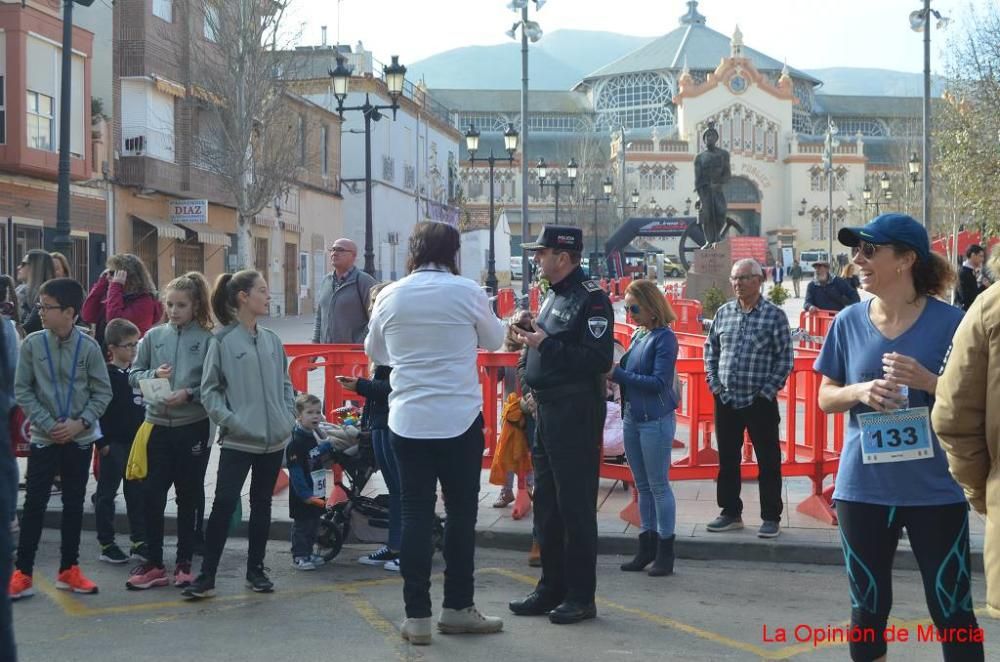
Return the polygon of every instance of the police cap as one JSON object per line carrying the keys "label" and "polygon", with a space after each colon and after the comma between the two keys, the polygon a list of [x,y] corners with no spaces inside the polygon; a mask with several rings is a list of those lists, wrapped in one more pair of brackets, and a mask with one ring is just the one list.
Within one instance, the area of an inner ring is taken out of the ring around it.
{"label": "police cap", "polygon": [[580,252],[583,252],[583,241],[582,230],[578,227],[555,225],[545,225],[535,242],[526,243],[521,246],[527,250],[537,250],[547,248]]}

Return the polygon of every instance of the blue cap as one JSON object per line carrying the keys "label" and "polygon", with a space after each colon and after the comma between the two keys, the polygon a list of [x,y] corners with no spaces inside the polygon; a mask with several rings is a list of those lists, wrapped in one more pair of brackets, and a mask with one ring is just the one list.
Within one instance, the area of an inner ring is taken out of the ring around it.
{"label": "blue cap", "polygon": [[912,248],[921,260],[927,261],[930,256],[930,245],[928,235],[924,226],[909,215],[898,213],[885,213],[876,217],[863,227],[857,228],[842,228],[838,233],[838,239],[843,245],[851,247],[858,246],[861,241],[879,245],[888,244],[900,244]]}

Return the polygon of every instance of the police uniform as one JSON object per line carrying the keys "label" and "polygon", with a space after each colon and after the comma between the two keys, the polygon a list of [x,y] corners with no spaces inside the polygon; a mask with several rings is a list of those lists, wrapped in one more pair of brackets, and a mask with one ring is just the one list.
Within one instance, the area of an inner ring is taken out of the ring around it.
{"label": "police uniform", "polygon": [[[535,323],[549,336],[536,348],[528,348],[525,364],[525,379],[537,402],[536,434],[533,455],[535,478],[534,511],[543,571],[535,592],[525,600],[511,603],[511,610],[519,614],[540,614],[559,606],[550,616],[553,622],[569,623],[593,617],[596,582],[597,529],[596,506],[606,407],[606,373],[612,368],[614,312],[607,294],[578,267],[564,279],[552,285],[543,300]],[[550,248],[583,251],[582,231],[575,227],[545,226],[537,242],[523,245],[528,250]]]}

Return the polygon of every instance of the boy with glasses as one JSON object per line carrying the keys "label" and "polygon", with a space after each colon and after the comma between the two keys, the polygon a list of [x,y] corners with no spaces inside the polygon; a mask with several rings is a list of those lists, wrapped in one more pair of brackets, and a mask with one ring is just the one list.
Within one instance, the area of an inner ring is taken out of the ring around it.
{"label": "boy with glasses", "polygon": [[[100,420],[103,437],[96,442],[99,454],[99,473],[95,501],[97,536],[101,551],[98,560],[113,564],[124,564],[130,559],[116,543],[114,526],[116,493],[123,480],[127,461],[135,435],[145,416],[144,403],[140,389],[129,384],[129,374],[137,353],[140,331],[134,323],[121,317],[108,322],[104,332],[105,341],[111,358],[107,368],[113,394],[110,404]],[[131,558],[145,562],[145,539],[143,490],[141,482],[125,480],[123,489],[125,498],[131,541]]]}
{"label": "boy with glasses", "polygon": [[112,399],[112,391],[103,355],[96,341],[80,331],[74,324],[84,298],[82,286],[68,277],[48,280],[40,287],[38,308],[44,330],[29,334],[22,344],[15,380],[15,398],[31,422],[31,453],[28,460],[25,497],[15,571],[9,583],[9,597],[16,600],[33,594],[33,566],[54,476],[58,471],[62,475],[61,556],[56,588],[80,593],[97,593],[97,586],[83,575],[78,564],[83,505],[93,444],[100,435],[98,421]]}

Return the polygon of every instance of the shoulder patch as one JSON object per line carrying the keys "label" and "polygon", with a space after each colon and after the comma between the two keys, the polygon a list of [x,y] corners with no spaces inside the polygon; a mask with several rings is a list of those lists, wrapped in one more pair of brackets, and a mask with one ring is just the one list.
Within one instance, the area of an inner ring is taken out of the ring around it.
{"label": "shoulder patch", "polygon": [[584,288],[590,293],[601,291],[600,284],[593,280],[587,280],[582,283]]}

